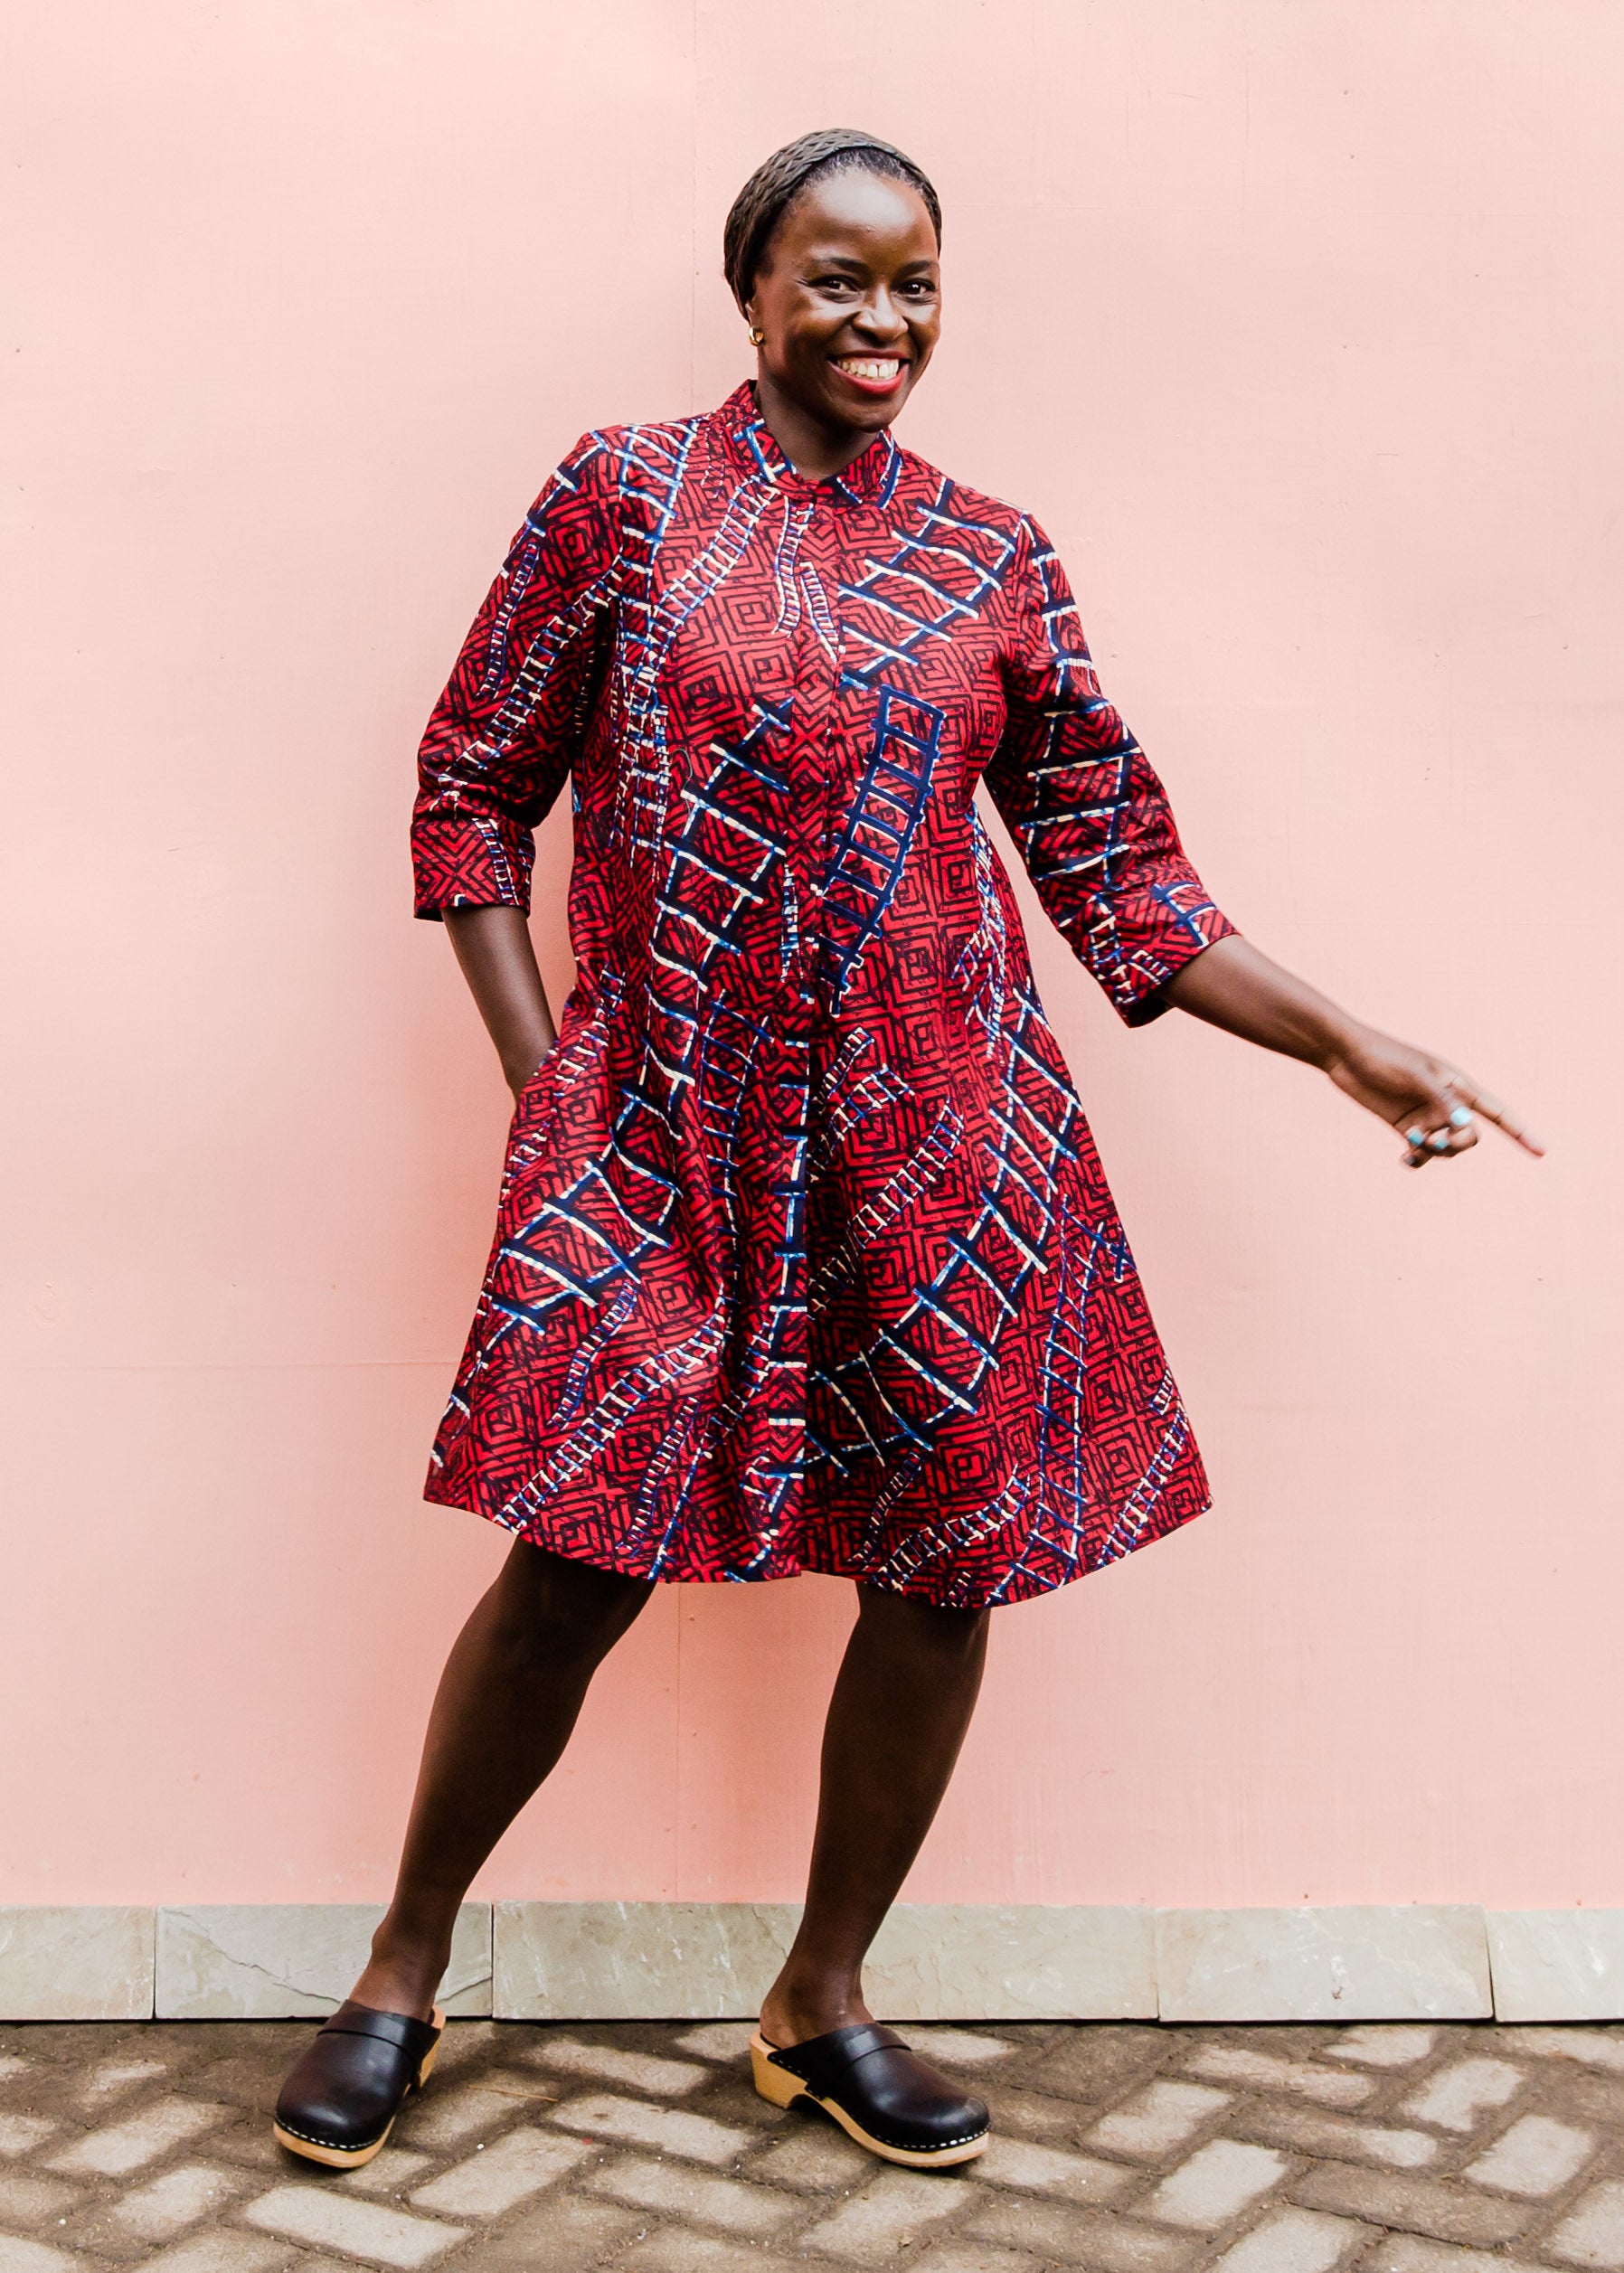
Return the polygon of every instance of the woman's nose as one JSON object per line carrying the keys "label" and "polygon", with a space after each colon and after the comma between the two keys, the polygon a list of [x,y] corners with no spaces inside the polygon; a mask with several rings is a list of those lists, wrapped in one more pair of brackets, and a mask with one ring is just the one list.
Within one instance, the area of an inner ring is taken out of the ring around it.
{"label": "woman's nose", "polygon": [[864,304],[861,315],[863,327],[877,337],[893,339],[905,330],[905,321],[900,308],[888,293],[881,291]]}

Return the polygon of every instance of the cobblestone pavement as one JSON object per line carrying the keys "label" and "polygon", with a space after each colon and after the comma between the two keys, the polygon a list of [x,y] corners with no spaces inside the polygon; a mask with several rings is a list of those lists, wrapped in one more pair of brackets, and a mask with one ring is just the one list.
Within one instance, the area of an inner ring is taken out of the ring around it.
{"label": "cobblestone pavement", "polygon": [[0,2273],[74,2273],[137,2265],[146,2273],[339,2273],[342,2265],[513,2273],[775,2273],[790,2265],[909,2268],[912,2273],[1029,2273],[1079,2266],[1107,2273],[1497,2273],[1624,2268],[1624,2029],[1447,2026],[1205,2028],[1064,2024],[909,2030],[911,2040],[992,2102],[996,2138],[984,2158],[955,2174],[920,2174],[875,2164],[816,2110],[775,2111],[751,2091],[741,2024],[557,2026],[454,2022],[427,2092],[410,2100],[382,2155],[360,2173],[322,2174],[274,2146],[267,2116],[282,2072],[309,2032],[307,2023],[0,2027]]}

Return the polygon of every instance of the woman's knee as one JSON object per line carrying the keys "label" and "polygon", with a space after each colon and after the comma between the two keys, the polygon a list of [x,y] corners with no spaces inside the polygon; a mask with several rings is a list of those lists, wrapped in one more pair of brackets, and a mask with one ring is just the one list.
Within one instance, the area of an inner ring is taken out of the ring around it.
{"label": "woman's knee", "polygon": [[858,1584],[859,1621],[909,1647],[948,1659],[971,1658],[984,1647],[991,1617],[990,1608],[967,1609],[942,1607],[917,1598],[904,1596]]}
{"label": "woman's knee", "polygon": [[653,1590],[650,1583],[577,1561],[520,1540],[514,1542],[494,1593],[502,1640],[517,1653],[555,1661],[560,1657],[600,1657],[633,1624]]}

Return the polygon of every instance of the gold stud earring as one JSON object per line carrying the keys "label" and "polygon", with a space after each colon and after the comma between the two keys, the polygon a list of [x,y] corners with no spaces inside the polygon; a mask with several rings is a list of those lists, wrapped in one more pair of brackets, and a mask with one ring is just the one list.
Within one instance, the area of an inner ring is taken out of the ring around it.
{"label": "gold stud earring", "polygon": [[764,344],[765,333],[760,326],[751,325],[748,335],[751,344],[758,347]]}

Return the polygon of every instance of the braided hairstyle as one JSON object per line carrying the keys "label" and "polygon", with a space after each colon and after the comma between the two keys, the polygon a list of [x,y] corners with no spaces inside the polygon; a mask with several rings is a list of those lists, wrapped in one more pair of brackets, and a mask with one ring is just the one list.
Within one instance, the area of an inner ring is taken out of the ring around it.
{"label": "braided hairstyle", "polygon": [[939,247],[942,223],[939,202],[933,185],[920,167],[895,146],[857,129],[827,128],[807,133],[774,153],[753,173],[736,197],[724,225],[723,275],[741,311],[749,299],[773,232],[794,198],[812,181],[836,172],[863,170],[902,182],[916,191],[928,209]]}

